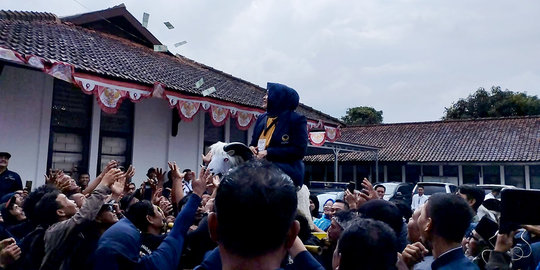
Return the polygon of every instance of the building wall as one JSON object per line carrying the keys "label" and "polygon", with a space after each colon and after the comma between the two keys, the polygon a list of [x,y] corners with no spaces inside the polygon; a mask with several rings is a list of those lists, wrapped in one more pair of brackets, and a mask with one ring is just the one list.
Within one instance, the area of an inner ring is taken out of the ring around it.
{"label": "building wall", "polygon": [[[379,162],[379,182],[389,182],[393,181],[414,183],[419,182],[441,182],[452,183],[457,185],[466,184],[500,184],[513,185],[519,188],[536,189],[540,189],[540,162],[517,162],[499,163],[495,162],[461,163],[422,163],[410,162],[406,163],[392,162]],[[358,183],[364,176],[375,183],[375,169],[374,162],[363,162],[339,164],[339,182],[355,181]],[[333,163],[306,163],[306,177],[305,181],[333,181]],[[476,170],[472,173],[466,174],[466,168],[472,168]],[[495,167],[496,171],[490,175],[487,169]]]}
{"label": "building wall", "polygon": [[138,185],[146,179],[146,172],[149,167],[158,167],[165,168],[167,163],[168,151],[168,134],[170,133],[171,119],[171,112],[164,100],[150,98],[135,104],[133,142],[133,165],[137,171],[132,181]]}
{"label": "building wall", "polygon": [[135,104],[135,113],[133,147],[133,164],[136,170],[133,182],[139,185],[146,179],[146,173],[149,167],[157,167],[169,171],[167,161],[176,161],[181,170],[188,168],[197,171],[198,164],[201,164],[203,130],[204,112],[201,110],[194,118],[192,122],[181,121],[179,125],[177,137],[171,136],[172,118],[172,112],[164,100],[152,98],[140,102]]}
{"label": "building wall", "polygon": [[33,188],[44,183],[44,175],[46,170],[51,111],[53,84],[53,78],[43,72],[9,66],[5,66],[0,76],[0,107],[2,111],[0,115],[0,151],[6,151],[12,154],[8,168],[19,173],[23,181],[23,186],[26,180],[33,180]]}
{"label": "building wall", "polygon": [[204,111],[201,110],[194,118],[194,120],[190,122],[181,121],[179,125],[178,134],[176,137],[172,137],[170,130],[168,133],[169,145],[168,160],[172,161],[176,161],[181,170],[186,169],[190,169],[198,173],[199,169],[199,164],[202,164],[202,158],[201,158],[204,133]]}

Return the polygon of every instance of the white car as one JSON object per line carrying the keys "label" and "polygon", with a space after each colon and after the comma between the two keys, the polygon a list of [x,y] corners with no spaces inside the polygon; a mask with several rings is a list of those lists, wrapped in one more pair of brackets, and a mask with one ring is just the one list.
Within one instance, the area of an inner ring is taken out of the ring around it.
{"label": "white car", "polygon": [[430,182],[418,182],[415,186],[413,190],[413,195],[418,193],[417,189],[419,184],[420,185],[424,187],[424,194],[428,196],[429,196],[436,193],[449,193],[454,194],[458,191],[458,187],[455,185],[450,183]]}

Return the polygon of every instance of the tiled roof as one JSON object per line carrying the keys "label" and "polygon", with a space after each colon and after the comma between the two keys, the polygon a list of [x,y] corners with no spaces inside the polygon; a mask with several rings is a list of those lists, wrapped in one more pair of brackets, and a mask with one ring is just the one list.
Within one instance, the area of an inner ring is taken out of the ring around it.
{"label": "tiled roof", "polygon": [[[377,146],[382,147],[379,153],[379,161],[399,162],[540,162],[540,115],[530,117],[482,119],[476,120],[443,121],[412,123],[387,124],[368,126],[360,126],[342,128],[342,136],[339,141]],[[340,154],[339,161],[370,161],[374,160],[372,153],[366,152]],[[328,162],[333,160],[333,155],[306,156],[306,162]]]}
{"label": "tiled roof", "polygon": [[0,19],[10,20],[14,20],[37,21],[47,21],[58,22],[60,21],[58,17],[54,14],[46,12],[37,12],[17,11],[13,11],[7,10],[9,11],[0,10]]}
{"label": "tiled roof", "polygon": [[[156,82],[162,83],[169,89],[196,96],[201,96],[203,90],[213,86],[218,90],[209,96],[221,100],[257,108],[261,107],[265,89],[253,84],[184,57],[176,57],[166,53],[158,53],[149,48],[123,38],[73,25],[72,23],[62,23],[52,20],[28,20],[30,12],[22,12],[28,16],[10,17],[1,17],[0,22],[0,47],[10,49],[22,54],[39,56],[48,59],[65,62],[73,65],[77,72],[89,73],[113,79],[152,85]],[[339,120],[302,104],[298,111],[313,120],[321,120],[329,124],[342,124]],[[204,86],[196,90],[194,83],[204,77]]]}

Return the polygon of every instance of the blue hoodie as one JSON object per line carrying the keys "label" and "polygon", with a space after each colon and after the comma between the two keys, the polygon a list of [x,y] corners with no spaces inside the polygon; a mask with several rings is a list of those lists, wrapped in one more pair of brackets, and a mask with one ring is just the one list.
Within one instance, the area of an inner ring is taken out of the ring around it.
{"label": "blue hoodie", "polygon": [[179,264],[185,237],[190,226],[193,222],[196,210],[201,200],[200,196],[194,195],[189,198],[187,204],[178,215],[172,229],[157,249],[149,255],[143,257],[139,257],[139,251],[141,244],[141,233],[129,219],[125,218],[122,219],[108,229],[99,239],[98,246],[93,256],[96,258],[94,269],[98,270],[127,269],[176,269]]}
{"label": "blue hoodie", "polygon": [[257,146],[258,141],[261,134],[265,128],[268,117],[277,117],[277,122],[268,146],[266,159],[274,164],[291,177],[297,187],[302,186],[304,175],[304,166],[303,159],[307,149],[308,140],[307,125],[306,117],[293,111],[299,106],[299,95],[295,90],[285,85],[274,83],[267,83],[268,95],[267,112],[259,116],[255,124],[254,130],[250,146]]}

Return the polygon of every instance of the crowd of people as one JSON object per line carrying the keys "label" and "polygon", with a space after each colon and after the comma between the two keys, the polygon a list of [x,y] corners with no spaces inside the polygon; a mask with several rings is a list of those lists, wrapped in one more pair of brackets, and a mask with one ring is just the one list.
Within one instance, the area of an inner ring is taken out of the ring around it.
{"label": "crowd of people", "polygon": [[[384,200],[384,185],[373,186],[368,179],[364,179],[359,190],[345,189],[339,199],[320,202],[316,196],[311,196],[303,182],[304,166],[302,161],[307,144],[306,118],[294,112],[300,100],[296,91],[283,85],[269,83],[263,106],[268,110],[257,119],[251,145],[246,151],[254,156],[223,174],[216,174],[206,167],[212,158],[211,154],[203,157],[204,163],[198,174],[169,161],[168,168],[149,168],[140,187],[134,183],[135,167],[124,168],[115,161],[110,161],[94,180],[85,171],[74,175],[58,170],[50,170],[45,177],[45,184],[33,189],[23,188],[19,174],[8,169],[10,153],[0,152],[0,269],[208,269],[333,269],[540,269],[540,227],[533,224],[523,225],[520,230],[499,233],[500,206],[497,189],[486,197],[482,189],[472,185],[462,185],[456,194],[437,193],[427,197],[420,186],[411,206]],[[318,211],[321,202],[324,213]]]}
{"label": "crowd of people", "polygon": [[[134,173],[134,167],[124,169],[112,160],[95,180],[88,181],[88,175],[82,172],[76,180],[63,171],[51,171],[46,177],[46,184],[30,192],[22,188],[15,172],[7,170],[8,153],[0,153],[0,181],[13,181],[0,193],[2,222],[0,226],[0,268],[9,269],[289,269],[536,269],[540,258],[540,226],[526,225],[522,229],[505,234],[498,232],[499,210],[484,202],[497,199],[501,190],[495,190],[486,196],[483,190],[473,185],[461,185],[457,194],[436,193],[411,212],[383,199],[377,187],[373,187],[367,179],[362,180],[362,190],[344,190],[343,198],[324,202],[322,215],[317,211],[319,203],[315,196],[310,197],[310,217],[297,213],[297,188],[289,176],[273,164],[263,161],[250,161],[235,168],[221,178],[202,168],[198,175],[188,169],[182,171],[175,162],[170,162],[168,172],[159,168],[149,168],[146,180],[138,188],[130,180]],[[320,239],[314,236],[319,232],[326,232],[326,237]]]}

